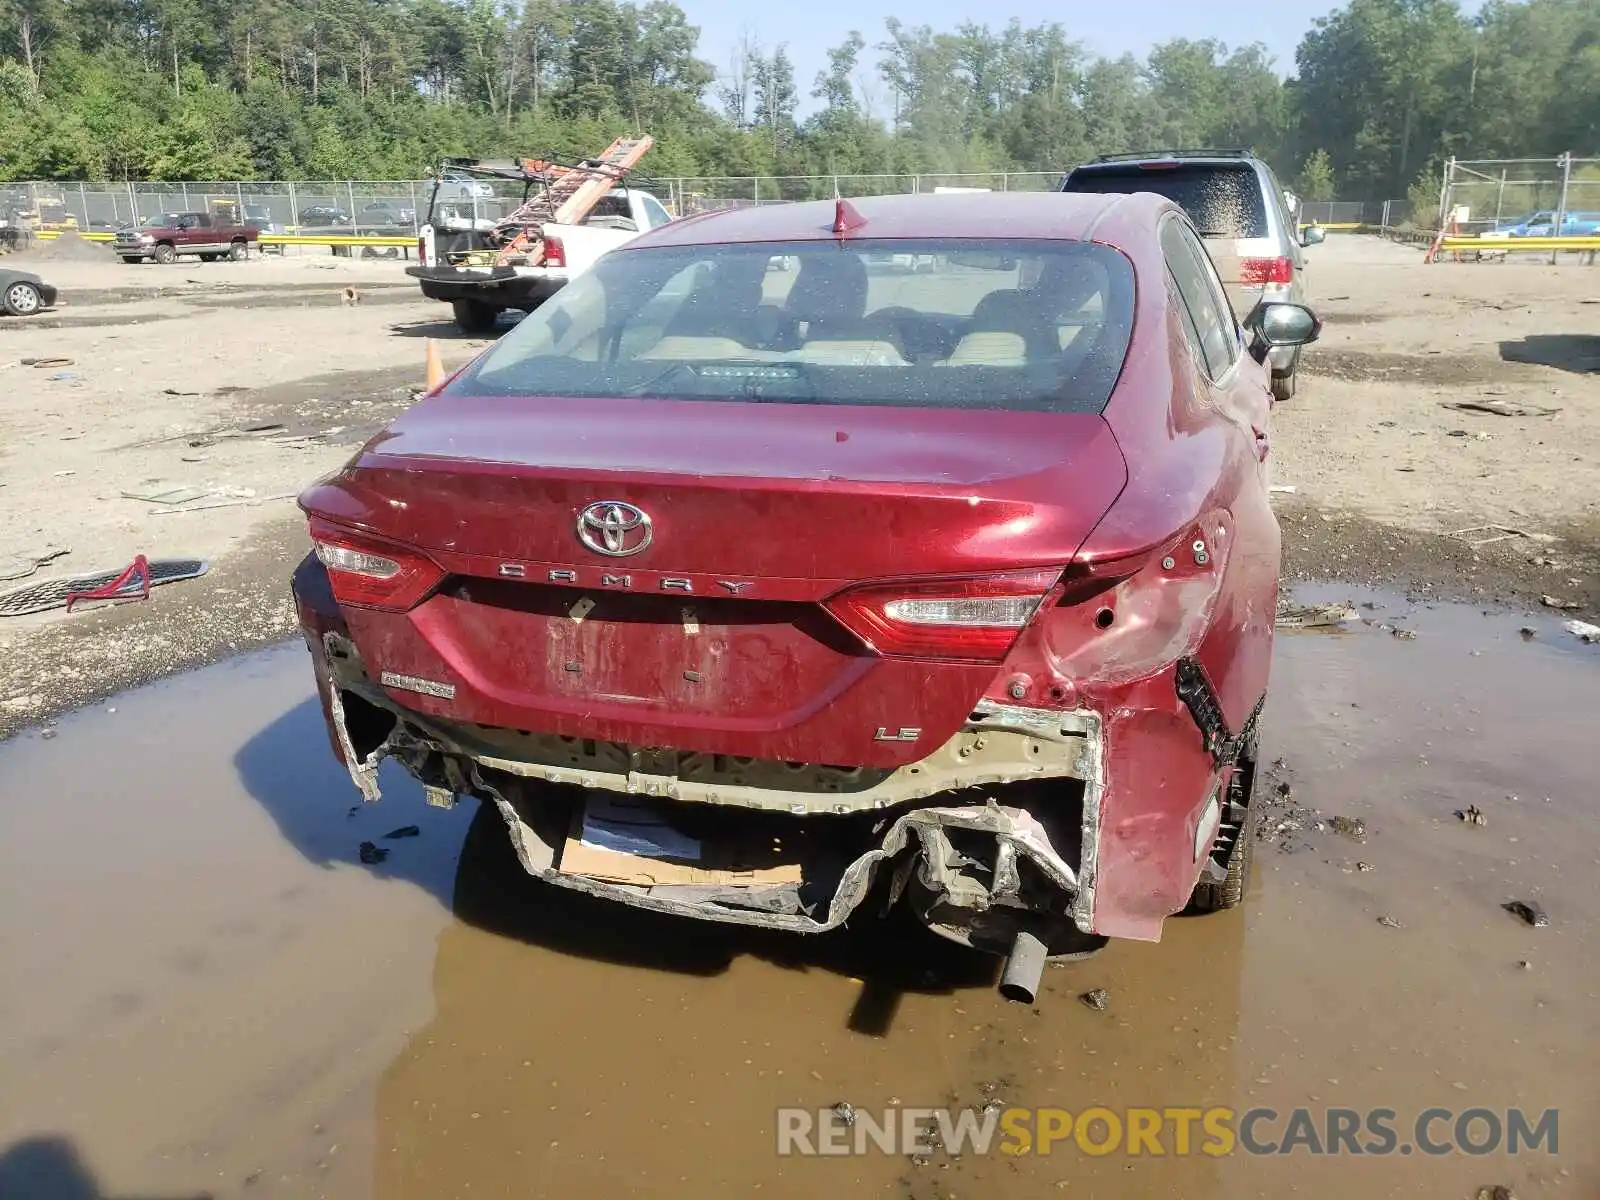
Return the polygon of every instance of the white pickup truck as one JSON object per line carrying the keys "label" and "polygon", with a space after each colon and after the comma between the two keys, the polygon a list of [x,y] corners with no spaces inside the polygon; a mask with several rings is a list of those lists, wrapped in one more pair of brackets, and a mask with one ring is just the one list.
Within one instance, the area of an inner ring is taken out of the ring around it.
{"label": "white pickup truck", "polygon": [[507,310],[532,311],[608,251],[673,218],[653,195],[635,189],[617,188],[605,194],[579,225],[551,224],[544,225],[545,263],[535,266],[457,265],[452,259],[463,251],[479,250],[486,244],[482,235],[494,225],[465,192],[459,205],[436,200],[429,222],[418,231],[418,265],[406,268],[408,274],[418,279],[424,296],[452,304],[456,324],[465,332],[481,334],[492,330],[500,313]]}

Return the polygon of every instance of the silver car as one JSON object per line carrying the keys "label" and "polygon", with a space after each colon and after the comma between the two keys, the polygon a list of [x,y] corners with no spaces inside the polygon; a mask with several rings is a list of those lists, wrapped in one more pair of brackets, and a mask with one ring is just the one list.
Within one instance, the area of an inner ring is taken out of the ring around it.
{"label": "silver car", "polygon": [[[1185,210],[1204,239],[1238,317],[1242,318],[1261,301],[1308,303],[1303,247],[1322,242],[1325,232],[1315,225],[1299,232],[1286,204],[1286,192],[1265,162],[1244,150],[1161,151],[1104,156],[1074,169],[1063,178],[1060,191],[1112,193],[1153,192],[1169,198]],[[1288,400],[1295,392],[1301,346],[1273,349],[1270,354],[1273,393],[1279,400]]]}

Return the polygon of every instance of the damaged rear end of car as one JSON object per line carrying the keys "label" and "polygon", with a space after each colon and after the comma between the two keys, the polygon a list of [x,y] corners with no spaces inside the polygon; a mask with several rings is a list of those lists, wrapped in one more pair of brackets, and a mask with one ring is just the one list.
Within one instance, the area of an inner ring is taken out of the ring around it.
{"label": "damaged rear end of car", "polygon": [[[1086,242],[870,241],[871,208],[858,244],[820,239],[694,241],[692,230],[613,255],[301,498],[315,548],[297,571],[294,589],[335,752],[369,800],[383,759],[400,761],[440,806],[469,795],[497,806],[527,872],[552,884],[680,916],[814,934],[902,903],[941,936],[1012,959],[1006,994],[1031,999],[1044,961],[1119,936],[1153,939],[1217,859],[1218,838],[1241,819],[1226,790],[1260,704],[1253,653],[1239,654],[1240,629],[1270,639],[1271,604],[1260,612],[1236,559],[1237,515],[1201,497],[1178,525],[1150,513],[1105,408],[1119,386],[1166,386],[1157,332],[1136,329],[1134,266],[1120,251]],[[889,248],[933,261],[929,271],[874,284],[866,265]],[[797,258],[799,272],[766,274],[771,256]]]}

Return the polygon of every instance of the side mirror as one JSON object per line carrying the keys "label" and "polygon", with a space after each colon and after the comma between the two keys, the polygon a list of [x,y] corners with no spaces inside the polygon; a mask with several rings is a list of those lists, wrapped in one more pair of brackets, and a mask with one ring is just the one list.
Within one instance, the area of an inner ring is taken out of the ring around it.
{"label": "side mirror", "polygon": [[1258,344],[1271,348],[1302,346],[1317,341],[1323,324],[1310,309],[1300,304],[1263,301],[1256,306],[1245,319],[1243,326],[1253,337]]}
{"label": "side mirror", "polygon": [[1303,229],[1301,237],[1301,245],[1307,247],[1323,243],[1326,237],[1326,231],[1321,227],[1314,224]]}

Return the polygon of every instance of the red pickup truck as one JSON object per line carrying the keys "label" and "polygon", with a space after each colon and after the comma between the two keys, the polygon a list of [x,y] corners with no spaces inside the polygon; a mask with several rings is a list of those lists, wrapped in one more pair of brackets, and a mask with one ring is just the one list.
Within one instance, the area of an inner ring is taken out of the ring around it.
{"label": "red pickup truck", "polygon": [[213,261],[224,256],[240,261],[247,256],[250,246],[258,242],[260,229],[253,225],[227,224],[205,212],[165,213],[145,220],[137,226],[124,227],[117,232],[114,242],[115,252],[128,264],[150,259],[163,264],[174,262],[181,255],[196,255],[203,261]]}

